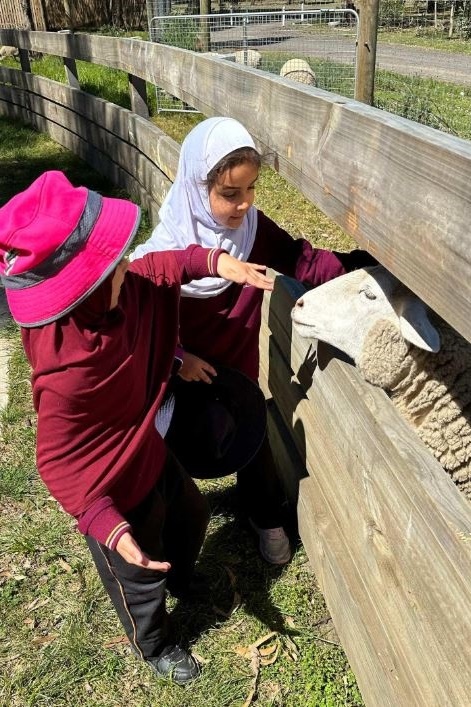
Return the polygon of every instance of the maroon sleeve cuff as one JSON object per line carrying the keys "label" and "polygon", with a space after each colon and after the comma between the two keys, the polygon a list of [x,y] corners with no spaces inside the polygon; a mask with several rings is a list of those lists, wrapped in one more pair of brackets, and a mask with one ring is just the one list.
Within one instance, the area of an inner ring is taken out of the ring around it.
{"label": "maroon sleeve cuff", "polygon": [[85,535],[89,535],[112,550],[115,550],[117,544],[122,535],[131,530],[131,526],[117,509],[114,504],[113,500],[108,496],[99,499],[84,513],[78,518],[78,528],[81,533]]}
{"label": "maroon sleeve cuff", "polygon": [[207,249],[195,244],[193,244],[186,249],[186,268],[189,280],[198,279],[210,276],[218,276],[217,265],[220,255],[227,252],[224,249],[218,248]]}

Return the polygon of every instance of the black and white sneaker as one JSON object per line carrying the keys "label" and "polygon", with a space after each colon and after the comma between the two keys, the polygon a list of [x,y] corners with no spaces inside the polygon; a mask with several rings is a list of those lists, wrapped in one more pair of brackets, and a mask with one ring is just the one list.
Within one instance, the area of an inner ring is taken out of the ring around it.
{"label": "black and white sneaker", "polygon": [[197,678],[200,673],[200,668],[198,663],[192,655],[177,645],[171,645],[165,647],[161,653],[157,656],[145,659],[146,661],[156,674],[162,677],[170,677],[177,685],[183,685]]}

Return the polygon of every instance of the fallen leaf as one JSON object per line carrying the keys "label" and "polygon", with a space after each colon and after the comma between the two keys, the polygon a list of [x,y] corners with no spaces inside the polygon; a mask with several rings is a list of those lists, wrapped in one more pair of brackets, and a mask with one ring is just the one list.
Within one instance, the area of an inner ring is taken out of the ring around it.
{"label": "fallen leaf", "polygon": [[249,659],[251,659],[252,655],[252,650],[251,646],[236,646],[234,650],[236,654],[242,657]]}
{"label": "fallen leaf", "polygon": [[232,570],[227,566],[223,565],[224,568],[229,577],[230,583],[232,588],[234,588],[236,584],[236,576]]}
{"label": "fallen leaf", "polygon": [[265,635],[256,641],[253,645],[258,648],[261,644],[262,645],[272,638],[277,635],[277,632],[273,631],[268,634]]}
{"label": "fallen leaf", "polygon": [[251,650],[251,667],[254,674],[251,689],[244,703],[243,707],[249,707],[252,702],[257,695],[257,690],[258,682],[260,671],[260,655],[256,646],[252,643]]}
{"label": "fallen leaf", "polygon": [[47,634],[49,635],[35,637],[32,640],[33,645],[40,646],[46,646],[53,642],[58,636],[58,634]]}
{"label": "fallen leaf", "polygon": [[213,604],[213,611],[217,614],[228,618],[240,607],[241,599],[240,595],[236,591],[234,594],[232,605],[230,609],[226,611],[220,608]]}
{"label": "fallen leaf", "polygon": [[260,667],[260,655],[258,649],[254,646],[252,646],[251,666],[255,676],[258,678],[259,671]]}
{"label": "fallen leaf", "polygon": [[253,700],[256,694],[256,688],[252,688],[246,700],[243,705],[243,707],[249,707]]}
{"label": "fallen leaf", "polygon": [[124,636],[119,636],[114,638],[113,638],[108,641],[104,644],[103,645],[104,648],[111,648],[116,645],[124,644],[125,645],[129,643],[128,637]]}
{"label": "fallen leaf", "polygon": [[269,656],[271,657],[262,657],[261,659],[261,663],[263,666],[270,665],[274,664],[276,661],[278,657],[280,648],[280,643],[278,642],[274,648],[274,652]]}
{"label": "fallen leaf", "polygon": [[284,636],[284,641],[287,654],[289,658],[295,662],[298,660],[299,656],[298,650],[296,644],[288,636]]}
{"label": "fallen leaf", "polygon": [[50,598],[44,598],[42,601],[40,597],[38,597],[32,601],[26,608],[27,610],[31,611],[42,607],[46,605],[50,602]]}
{"label": "fallen leaf", "polygon": [[272,654],[277,648],[277,644],[274,644],[274,645],[264,648],[259,649],[259,652],[262,657],[268,656]]}
{"label": "fallen leaf", "polygon": [[70,573],[72,572],[72,568],[66,561],[61,558],[58,559],[58,563],[66,572]]}

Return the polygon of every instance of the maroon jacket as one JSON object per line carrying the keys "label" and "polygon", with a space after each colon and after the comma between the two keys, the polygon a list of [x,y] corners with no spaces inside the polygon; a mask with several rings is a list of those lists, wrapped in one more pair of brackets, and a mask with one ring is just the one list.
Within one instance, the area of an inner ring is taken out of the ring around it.
{"label": "maroon jacket", "polygon": [[[232,284],[219,295],[207,298],[182,297],[180,305],[180,339],[184,349],[212,363],[229,365],[243,372],[257,382],[259,374],[259,337],[263,291],[255,288]],[[351,254],[341,254],[313,247],[304,239],[295,239],[258,210],[258,225],[254,245],[248,261],[266,265],[281,273],[316,286],[345,273],[349,268],[344,266],[345,259]]]}
{"label": "maroon jacket", "polygon": [[130,529],[124,514],[143,500],[160,476],[166,456],[165,444],[155,428],[155,414],[162,400],[173,363],[178,336],[178,310],[181,283],[216,274],[217,259],[222,251],[205,249],[193,244],[185,250],[150,254],[130,265],[122,287],[118,306],[109,312],[110,283],[109,278],[83,303],[56,322],[31,329],[22,329],[23,344],[32,368],[33,399],[38,415],[37,446],[37,464],[40,475],[51,493],[68,513],[77,518],[79,530],[114,549],[121,535]]}

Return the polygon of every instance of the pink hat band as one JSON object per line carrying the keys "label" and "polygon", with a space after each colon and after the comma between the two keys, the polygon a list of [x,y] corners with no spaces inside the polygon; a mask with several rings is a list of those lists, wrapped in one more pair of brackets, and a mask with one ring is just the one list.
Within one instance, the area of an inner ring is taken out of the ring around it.
{"label": "pink hat band", "polygon": [[6,290],[7,298],[12,315],[19,324],[29,327],[45,324],[64,316],[87,297],[114,269],[125,253],[137,230],[140,218],[140,209],[130,201],[106,197],[83,187],[73,187],[61,171],[49,171],[40,176],[29,188],[14,197],[0,209],[0,278]]}

